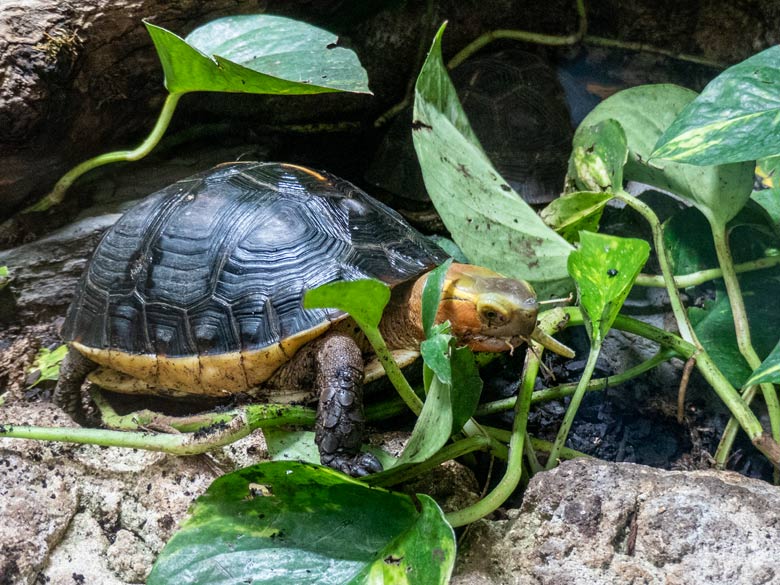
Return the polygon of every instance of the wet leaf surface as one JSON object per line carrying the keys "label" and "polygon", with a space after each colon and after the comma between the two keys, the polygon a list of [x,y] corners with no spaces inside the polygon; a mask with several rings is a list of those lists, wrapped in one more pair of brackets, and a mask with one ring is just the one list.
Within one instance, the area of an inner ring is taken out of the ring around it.
{"label": "wet leaf surface", "polygon": [[442,61],[441,48],[442,27],[439,31],[418,79],[415,91],[414,116],[411,129],[428,193],[457,245],[473,263],[489,267],[505,275],[531,281],[542,299],[571,287],[566,270],[566,259],[572,248],[567,242],[545,225],[536,214],[502,178],[489,161],[470,126]]}
{"label": "wet leaf surface", "polygon": [[580,247],[570,255],[569,270],[577,285],[579,302],[586,317],[585,325],[594,345],[600,344],[612,325],[636,278],[649,257],[649,244],[643,240],[605,235],[582,231],[580,235]]}
{"label": "wet leaf surface", "polygon": [[277,584],[364,583],[434,584],[447,582],[454,562],[455,548],[454,533],[435,502],[424,494],[413,497],[366,486],[331,469],[304,463],[270,462],[253,466],[218,478],[195,503],[188,518],[160,555],[147,582],[151,585],[178,583],[202,584],[271,583]]}
{"label": "wet leaf surface", "polygon": [[777,154],[780,149],[780,134],[778,130],[780,117],[780,47],[773,46],[727,69],[710,82],[696,99],[686,106],[658,140],[653,157],[699,165],[721,164],[755,160],[763,157]]}
{"label": "wet leaf surface", "polygon": [[270,94],[311,94],[340,91],[368,93],[367,76],[354,51],[338,46],[338,36],[303,22],[279,16],[261,14],[224,17],[210,22],[196,29],[184,39],[165,29],[147,22],[146,27],[154,43],[165,73],[165,85],[169,92],[213,91]]}
{"label": "wet leaf surface", "polygon": [[660,84],[636,87],[619,92],[598,105],[583,121],[582,126],[586,127],[610,119],[617,120],[624,130],[629,151],[628,159],[624,171],[624,179],[647,184],[673,193],[699,208],[705,215],[718,225],[724,225],[740,211],[752,193],[754,164],[750,162],[715,166],[695,166],[656,159],[649,160],[656,142],[687,104],[692,102],[696,96],[695,92],[678,86]]}

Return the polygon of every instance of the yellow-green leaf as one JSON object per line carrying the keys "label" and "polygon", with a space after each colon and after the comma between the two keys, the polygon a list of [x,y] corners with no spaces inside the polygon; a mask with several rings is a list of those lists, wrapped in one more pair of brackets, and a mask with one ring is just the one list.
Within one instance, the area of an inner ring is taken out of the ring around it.
{"label": "yellow-green leaf", "polygon": [[164,70],[166,88],[172,93],[208,91],[272,94],[311,94],[340,91],[368,93],[367,76],[354,51],[338,46],[338,36],[301,21],[273,15],[261,14],[224,17],[210,22],[196,29],[184,39],[165,29],[147,22],[146,27],[153,41]]}
{"label": "yellow-green leaf", "polygon": [[725,70],[707,85],[699,96],[684,108],[659,139],[651,156],[655,159],[664,159],[698,165],[707,165],[749,161],[778,154],[780,150],[780,46],[773,46]]}

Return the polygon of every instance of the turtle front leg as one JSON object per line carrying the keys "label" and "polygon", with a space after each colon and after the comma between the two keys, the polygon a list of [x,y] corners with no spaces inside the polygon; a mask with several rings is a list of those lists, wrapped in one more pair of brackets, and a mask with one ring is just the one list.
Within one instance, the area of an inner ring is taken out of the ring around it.
{"label": "turtle front leg", "polygon": [[363,476],[383,470],[381,464],[372,454],[360,452],[365,428],[365,420],[363,412],[363,375],[364,363],[360,350],[354,340],[347,335],[333,334],[324,339],[316,354],[316,386],[320,392],[315,429],[315,441],[318,447],[322,464],[334,468],[352,476]]}
{"label": "turtle front leg", "polygon": [[69,348],[68,352],[61,364],[58,381],[54,391],[53,399],[54,403],[65,411],[77,422],[83,422],[84,414],[81,402],[81,388],[86,377],[90,372],[97,368],[98,364],[87,358],[73,348]]}

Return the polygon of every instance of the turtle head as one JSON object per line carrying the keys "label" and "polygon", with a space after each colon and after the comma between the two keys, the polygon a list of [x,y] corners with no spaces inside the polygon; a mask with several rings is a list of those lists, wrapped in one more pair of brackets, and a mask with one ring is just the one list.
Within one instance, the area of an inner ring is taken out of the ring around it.
{"label": "turtle head", "polygon": [[534,289],[526,282],[505,277],[488,269],[477,266],[453,263],[446,275],[436,322],[451,321],[453,335],[476,351],[491,351],[496,352],[510,350],[528,340],[536,327],[538,306]]}

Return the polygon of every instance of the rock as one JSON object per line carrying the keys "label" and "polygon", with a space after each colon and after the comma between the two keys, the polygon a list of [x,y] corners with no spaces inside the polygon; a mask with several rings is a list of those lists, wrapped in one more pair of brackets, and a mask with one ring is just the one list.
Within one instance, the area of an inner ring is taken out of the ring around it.
{"label": "rock", "polygon": [[[118,585],[144,582],[154,560],[176,529],[192,502],[208,487],[215,477],[233,469],[217,469],[209,455],[182,457],[136,450],[22,440],[5,438],[0,442],[0,584],[79,583]],[[0,406],[0,422],[49,426],[73,424],[63,412],[49,403],[21,403],[12,401]],[[265,453],[265,443],[258,432],[230,446],[231,452]],[[232,460],[229,453],[222,461]]]}
{"label": "rock", "polygon": [[0,584],[30,582],[43,567],[48,555],[61,540],[78,508],[79,502],[78,479],[69,468],[50,469],[52,461],[57,460],[69,448],[61,444],[49,445],[41,443],[29,444],[23,452],[2,448],[4,442],[0,442],[0,505]]}
{"label": "rock", "polygon": [[103,232],[120,218],[116,212],[102,215],[87,217],[70,224],[42,239],[5,251],[0,251],[0,265],[8,266],[13,278],[0,299],[0,314],[7,320],[34,320],[40,317],[41,312],[63,314],[69,304],[77,282],[92,251]]}
{"label": "rock", "polygon": [[567,462],[552,471],[539,474],[530,481],[521,509],[508,511],[509,520],[477,522],[467,533],[461,548],[454,584],[497,583],[529,585],[563,583],[574,585],[651,584],[708,584],[751,585],[780,583],[780,507],[780,488],[733,473],[712,471],[672,472],[631,464],[582,459]]}

